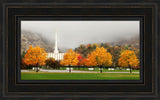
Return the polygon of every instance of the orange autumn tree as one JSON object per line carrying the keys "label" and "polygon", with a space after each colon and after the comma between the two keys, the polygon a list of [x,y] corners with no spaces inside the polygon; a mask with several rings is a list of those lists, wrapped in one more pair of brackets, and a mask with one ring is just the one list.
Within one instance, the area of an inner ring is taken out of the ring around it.
{"label": "orange autumn tree", "polygon": [[37,70],[35,71],[38,71],[38,67],[40,65],[45,65],[45,61],[47,57],[47,53],[45,52],[44,48],[40,48],[39,46],[33,47],[30,45],[29,48],[26,53],[24,57],[24,60],[25,64],[29,65],[33,65],[33,66],[37,67]]}
{"label": "orange autumn tree", "polygon": [[[88,59],[90,60],[86,63],[88,63],[88,65],[93,66],[99,66],[101,68],[104,66],[111,66],[112,64],[112,55],[108,52],[106,51],[108,50],[102,47],[100,48],[101,47],[97,47],[96,50],[91,52],[91,54],[88,54]],[[102,73],[102,68],[101,71]]]}
{"label": "orange autumn tree", "polygon": [[88,54],[87,57],[88,57],[85,63],[88,67],[95,66],[97,66],[96,55],[94,51],[92,52],[90,53],[92,54]]}
{"label": "orange autumn tree", "polygon": [[120,55],[120,57],[118,61],[118,65],[124,67],[130,67],[130,74],[131,72],[131,68],[138,66],[139,62],[139,60],[138,60],[136,55],[135,55],[134,51],[128,50],[123,51]]}
{"label": "orange autumn tree", "polygon": [[84,58],[81,62],[81,65],[86,66],[91,66],[91,65],[88,58]]}
{"label": "orange autumn tree", "polygon": [[[75,52],[71,49],[70,49],[65,53],[67,54],[64,54],[63,58],[64,58],[60,63],[61,65],[68,66],[76,66],[79,61],[78,58],[79,54]],[[71,72],[71,69],[68,71]]]}

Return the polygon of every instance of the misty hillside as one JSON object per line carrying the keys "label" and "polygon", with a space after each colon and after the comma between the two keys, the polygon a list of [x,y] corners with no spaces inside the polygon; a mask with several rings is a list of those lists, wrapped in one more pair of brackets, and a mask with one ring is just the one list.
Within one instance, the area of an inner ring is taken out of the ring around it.
{"label": "misty hillside", "polygon": [[139,42],[139,36],[136,36],[129,39],[125,39],[116,41],[110,43],[110,45],[117,46],[115,45],[119,46],[126,45],[131,45],[135,47],[137,49],[139,49],[140,43],[139,45],[140,40]]}
{"label": "misty hillside", "polygon": [[53,52],[53,49],[54,45],[49,43],[46,39],[44,39],[41,35],[27,31],[22,31],[21,36],[21,52],[26,51],[29,47],[29,45],[36,46],[44,47],[46,52]]}
{"label": "misty hillside", "polygon": [[[29,47],[29,45],[35,46],[39,46],[45,48],[45,51],[48,52],[53,52],[54,50],[54,43],[50,44],[48,40],[39,34],[38,33],[34,33],[29,31],[25,31],[23,30],[21,34],[21,52],[26,51]],[[127,40],[127,39],[120,40],[112,42],[109,43],[109,44],[114,46],[116,45],[120,46],[125,45],[131,45],[135,47],[137,49],[139,49],[139,36],[136,36],[132,38]],[[68,49],[66,48],[60,48],[59,51],[62,52],[66,52],[69,48]]]}
{"label": "misty hillside", "polygon": [[[50,43],[47,39],[42,36],[40,35],[42,34],[35,33],[28,31],[23,30],[21,34],[21,52],[26,51],[29,47],[29,45],[35,46],[39,46],[45,48],[45,51],[48,52],[54,52],[54,43]],[[67,49],[66,48],[63,48],[59,49],[59,52],[66,52]]]}

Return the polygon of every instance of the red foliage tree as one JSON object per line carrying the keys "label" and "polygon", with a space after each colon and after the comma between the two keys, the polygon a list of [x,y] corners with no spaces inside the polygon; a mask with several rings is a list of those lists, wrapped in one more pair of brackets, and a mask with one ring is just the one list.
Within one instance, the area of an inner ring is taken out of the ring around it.
{"label": "red foliage tree", "polygon": [[77,58],[79,62],[76,64],[79,66],[83,65],[81,63],[83,59],[80,53],[79,56]]}

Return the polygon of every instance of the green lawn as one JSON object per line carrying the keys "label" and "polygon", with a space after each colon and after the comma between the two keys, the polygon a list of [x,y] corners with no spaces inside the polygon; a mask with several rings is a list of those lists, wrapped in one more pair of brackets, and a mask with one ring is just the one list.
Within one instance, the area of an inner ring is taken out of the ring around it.
{"label": "green lawn", "polygon": [[45,72],[47,73],[41,72],[22,72],[21,75],[21,80],[139,80],[139,78],[140,80],[139,73],[130,73],[132,74],[128,73],[49,73]]}

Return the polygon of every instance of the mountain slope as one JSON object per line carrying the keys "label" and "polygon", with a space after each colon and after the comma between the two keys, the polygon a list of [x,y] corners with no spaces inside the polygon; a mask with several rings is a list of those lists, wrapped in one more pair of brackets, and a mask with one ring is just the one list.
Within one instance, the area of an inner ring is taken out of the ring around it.
{"label": "mountain slope", "polygon": [[137,49],[139,49],[140,45],[139,41],[140,43],[139,36],[135,36],[135,37],[128,39],[119,40],[114,42],[111,42],[110,45],[117,46],[115,45],[119,46],[126,45],[131,45],[135,47]]}
{"label": "mountain slope", "polygon": [[53,52],[53,49],[54,45],[49,43],[46,39],[44,39],[41,35],[27,31],[24,31],[24,29],[21,33],[21,52],[26,51],[29,47],[29,45],[35,46],[39,46],[45,48],[45,51],[48,52]]}

